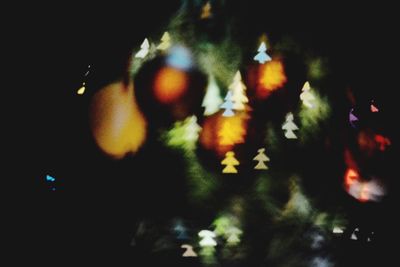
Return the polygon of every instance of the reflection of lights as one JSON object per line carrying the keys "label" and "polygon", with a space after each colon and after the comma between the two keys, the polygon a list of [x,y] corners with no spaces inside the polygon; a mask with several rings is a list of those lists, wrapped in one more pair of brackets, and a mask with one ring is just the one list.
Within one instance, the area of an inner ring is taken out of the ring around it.
{"label": "reflection of lights", "polygon": [[95,140],[100,149],[106,153],[116,158],[121,158],[126,154],[130,152],[136,152],[144,142],[146,138],[146,127],[147,123],[143,115],[139,109],[136,102],[133,85],[132,82],[127,88],[120,82],[106,86],[96,93],[92,99],[90,110],[90,119],[92,132]]}
{"label": "reflection of lights", "polygon": [[[55,182],[55,178],[49,175],[46,175],[46,181],[50,183],[54,183]],[[54,191],[56,190],[56,188],[52,186],[51,190]]]}
{"label": "reflection of lights", "polygon": [[357,172],[354,169],[350,168],[349,167],[345,175],[345,185],[348,187],[350,187],[355,181],[359,180],[359,176]]}
{"label": "reflection of lights", "polygon": [[85,90],[85,84],[83,84],[82,87],[81,87],[77,90],[77,94],[80,95],[84,94]]}
{"label": "reflection of lights", "polygon": [[168,104],[176,101],[184,94],[186,90],[188,85],[188,81],[187,74],[180,70],[168,67],[164,67],[157,74],[155,78],[154,85],[154,90],[155,96],[160,103]]}
{"label": "reflection of lights", "polygon": [[300,94],[300,98],[305,106],[309,108],[314,108],[314,104],[313,103],[315,99],[315,97],[311,91],[311,88],[309,82],[305,82],[305,83],[302,89],[302,93]]}
{"label": "reflection of lights", "polygon": [[146,37],[141,45],[141,49],[135,54],[135,58],[142,58],[142,59],[146,57],[149,52],[150,45],[147,38]]}
{"label": "reflection of lights", "polygon": [[264,169],[268,169],[268,166],[263,162],[267,162],[270,161],[269,157],[265,155],[265,148],[261,148],[258,150],[258,154],[252,159],[259,162],[258,163],[254,168],[255,169],[260,170]]}
{"label": "reflection of lights", "polygon": [[325,119],[329,116],[330,112],[330,105],[326,97],[320,96],[316,90],[312,89],[312,102],[303,102],[302,106],[298,115],[300,119],[301,127],[300,135],[303,142],[308,140],[314,136],[318,135],[321,129],[321,125]]}
{"label": "reflection of lights", "polygon": [[380,152],[381,151],[385,151],[387,146],[391,145],[391,142],[389,138],[388,140],[388,138],[378,134],[376,134],[374,139],[376,139],[374,140],[378,143],[379,147]]}
{"label": "reflection of lights", "polygon": [[351,235],[350,239],[354,240],[358,240],[357,234],[355,233],[359,233],[359,229],[357,228],[355,228]]}
{"label": "reflection of lights", "polygon": [[228,151],[224,160],[222,160],[221,164],[227,166],[223,169],[222,173],[236,173],[238,172],[235,166],[239,165],[239,161],[233,156],[235,155],[233,151]]}
{"label": "reflection of lights", "polygon": [[391,142],[389,138],[379,134],[374,134],[372,131],[364,130],[358,134],[357,141],[359,146],[361,150],[369,155],[378,150],[383,151],[384,151],[388,148],[386,147],[391,145]]}
{"label": "reflection of lights", "polygon": [[326,73],[326,70],[324,66],[325,65],[323,59],[319,58],[317,58],[312,60],[311,60],[308,65],[308,76],[313,80],[318,80],[324,77]]}
{"label": "reflection of lights", "polygon": [[158,49],[163,51],[166,50],[171,46],[170,41],[170,36],[168,32],[164,32],[164,33],[161,38],[161,43],[157,46],[157,50]]}
{"label": "reflection of lights", "polygon": [[230,226],[226,231],[227,239],[226,241],[228,246],[235,246],[240,243],[240,236],[241,236],[243,232],[238,228],[234,226]]}
{"label": "reflection of lights", "polygon": [[286,120],[284,124],[282,125],[282,129],[286,131],[285,132],[284,134],[287,139],[297,139],[297,137],[294,133],[293,131],[299,129],[296,124],[295,125],[293,121],[294,119],[293,115],[290,111],[286,116]]}
{"label": "reflection of lights", "polygon": [[383,186],[375,179],[367,181],[363,181],[358,172],[352,168],[348,168],[345,175],[344,182],[345,188],[348,194],[352,196],[361,202],[373,201],[378,202],[385,194],[385,190]]}
{"label": "reflection of lights", "polygon": [[206,19],[211,17],[212,15],[211,11],[212,7],[210,1],[208,1],[202,8],[202,13],[201,11],[200,19]]}
{"label": "reflection of lights", "polygon": [[354,108],[352,108],[349,113],[349,121],[352,127],[355,128],[355,122],[359,120],[358,117],[357,117],[353,114]]}
{"label": "reflection of lights", "polygon": [[222,115],[222,116],[226,117],[230,117],[234,116],[234,112],[233,111],[234,105],[232,101],[232,93],[233,92],[229,91],[228,92],[224,100],[226,101],[221,105],[221,108],[225,110]]}
{"label": "reflection of lights", "polygon": [[194,251],[192,246],[187,244],[183,244],[182,246],[181,244],[181,248],[187,249],[186,250],[183,254],[182,256],[185,257],[197,257],[197,255]]}
{"label": "reflection of lights", "polygon": [[189,239],[188,235],[187,234],[187,230],[182,221],[178,220],[175,225],[173,229],[173,230],[175,234],[177,239],[183,240],[185,239]]}
{"label": "reflection of lights", "polygon": [[216,235],[214,232],[207,230],[201,230],[198,234],[199,237],[202,238],[199,243],[201,247],[213,247],[217,245],[216,241],[213,239],[217,236]]}
{"label": "reflection of lights", "polygon": [[268,61],[270,61],[272,60],[270,56],[266,53],[267,49],[265,42],[262,42],[259,47],[257,51],[259,52],[253,59],[261,64],[263,64]]}
{"label": "reflection of lights", "polygon": [[55,181],[55,178],[49,175],[46,175],[46,181],[53,182]]}
{"label": "reflection of lights", "polygon": [[233,101],[233,109],[238,110],[245,110],[246,106],[244,105],[249,101],[247,97],[245,92],[246,90],[246,85],[242,82],[242,78],[240,72],[241,71],[237,71],[234,77],[233,81],[229,86],[230,91],[232,92],[232,96],[231,100]]}
{"label": "reflection of lights", "polygon": [[215,80],[214,76],[210,75],[209,77],[208,84],[206,91],[206,93],[203,100],[202,105],[205,109],[204,111],[204,115],[208,116],[218,112],[223,101],[222,100],[220,96],[220,90]]}
{"label": "reflection of lights", "polygon": [[284,208],[282,214],[285,216],[293,215],[303,217],[309,216],[312,210],[312,207],[310,202],[303,192],[301,186],[296,178],[291,178],[289,188],[290,186],[290,197]]}
{"label": "reflection of lights", "polygon": [[233,119],[227,119],[222,121],[222,123],[221,127],[218,131],[218,140],[219,145],[224,146],[228,145],[228,146],[240,143],[244,143],[244,140],[245,130],[242,124],[242,122],[239,117],[235,119],[231,118]]}
{"label": "reflection of lights", "polygon": [[166,63],[171,67],[182,70],[188,70],[192,67],[193,63],[192,56],[189,50],[186,48],[182,46],[175,46],[170,49],[170,50],[168,55],[166,59]]}
{"label": "reflection of lights", "polygon": [[374,104],[374,100],[372,100],[370,106],[371,113],[372,112],[374,113],[379,112],[379,110]]}
{"label": "reflection of lights", "polygon": [[345,231],[341,228],[337,226],[334,226],[333,231],[331,231],[335,234],[343,234],[344,232]]}
{"label": "reflection of lights", "polygon": [[197,141],[199,136],[199,132],[201,131],[201,127],[197,124],[197,120],[196,116],[192,116],[182,121],[176,122],[171,130],[166,133],[166,142],[168,146],[179,148],[183,148],[189,150],[193,150],[196,146]]}
{"label": "reflection of lights", "polygon": [[213,224],[215,227],[214,232],[218,235],[220,236],[225,235],[226,231],[232,224],[232,220],[230,217],[226,216],[221,216],[214,220]]}
{"label": "reflection of lights", "polygon": [[218,113],[208,117],[206,117],[202,126],[203,128],[200,135],[200,141],[204,148],[209,150],[213,150],[220,156],[224,155],[227,151],[231,150],[234,145],[246,142],[245,141],[245,137],[247,133],[247,122],[249,118],[248,114],[244,112],[237,112],[235,116],[229,117],[225,117]]}
{"label": "reflection of lights", "polygon": [[257,89],[256,93],[258,98],[264,98],[268,96],[272,92],[282,87],[287,81],[286,74],[285,76],[284,66],[282,62],[278,59],[273,59],[273,60],[264,64],[259,66],[258,83]]}

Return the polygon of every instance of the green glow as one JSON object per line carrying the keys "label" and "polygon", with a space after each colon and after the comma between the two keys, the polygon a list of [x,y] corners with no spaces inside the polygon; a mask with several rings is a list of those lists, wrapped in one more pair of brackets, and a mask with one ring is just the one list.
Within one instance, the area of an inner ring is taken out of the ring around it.
{"label": "green glow", "polygon": [[197,120],[196,116],[191,116],[183,121],[177,122],[174,124],[173,128],[168,131],[164,137],[167,145],[173,148],[181,148],[185,150],[193,150],[196,148],[196,144],[199,136],[199,132],[201,131],[201,127],[197,124]]}
{"label": "green glow", "polygon": [[199,254],[201,257],[202,262],[207,265],[211,265],[217,263],[215,255],[216,249],[213,247],[201,247]]}
{"label": "green glow", "polygon": [[326,62],[322,59],[320,58],[317,58],[309,60],[308,65],[308,75],[309,79],[316,80],[320,80],[324,78],[326,76],[327,72],[326,67]]}
{"label": "green glow", "polygon": [[313,102],[313,108],[305,107],[307,106],[302,105],[299,113],[299,117],[301,122],[301,126],[299,132],[301,142],[306,142],[309,138],[318,134],[320,129],[320,124],[329,116],[331,111],[328,101],[325,97],[321,97],[315,89],[313,93],[315,98]]}
{"label": "green glow", "polygon": [[[227,88],[232,81],[233,76],[240,67],[241,55],[241,49],[230,40],[228,38],[223,41],[217,45],[204,42],[196,44],[197,46],[197,59],[199,63],[199,66],[204,72],[213,74],[216,79],[222,82],[223,87]],[[224,95],[225,91],[221,94]]]}
{"label": "green glow", "polygon": [[242,235],[243,231],[237,227],[233,226],[226,229],[226,233],[227,239],[226,241],[228,246],[236,246],[241,242],[240,237]]}
{"label": "green glow", "polygon": [[226,236],[227,232],[227,230],[232,227],[233,227],[234,224],[234,220],[233,216],[229,215],[222,215],[213,221],[212,225],[215,227],[214,232],[219,236]]}
{"label": "green glow", "polygon": [[215,190],[218,186],[217,177],[216,177],[204,169],[201,165],[198,159],[194,153],[187,153],[185,159],[187,162],[188,169],[187,170],[188,176],[187,174],[189,187],[188,193],[190,194],[190,200],[199,203],[204,204],[203,200],[204,201],[209,199],[209,197],[213,195]]}
{"label": "green glow", "polygon": [[[270,214],[274,217],[276,217],[279,213],[280,212],[278,203],[276,201],[272,196],[271,189],[272,191],[271,182],[272,177],[268,174],[264,174],[259,176],[256,181],[254,190],[256,194],[255,195],[256,198],[262,203],[264,208],[266,212]],[[276,177],[273,179],[278,179],[281,177]]]}
{"label": "green glow", "polygon": [[265,141],[264,141],[269,151],[276,151],[280,149],[281,145],[279,141],[277,133],[274,128],[273,124],[270,121],[266,126]]}
{"label": "green glow", "polygon": [[217,178],[212,174],[203,168],[195,152],[196,147],[201,127],[197,124],[197,120],[196,116],[191,116],[182,121],[177,121],[170,130],[162,134],[161,138],[169,148],[180,150],[184,156],[186,170],[186,176],[187,178],[189,199],[199,204],[208,199],[214,192],[217,186]]}
{"label": "green glow", "polygon": [[289,183],[290,196],[288,201],[285,206],[282,212],[282,217],[292,217],[292,216],[296,217],[305,218],[311,215],[313,209],[310,202],[307,198],[303,193],[298,177],[291,177]]}

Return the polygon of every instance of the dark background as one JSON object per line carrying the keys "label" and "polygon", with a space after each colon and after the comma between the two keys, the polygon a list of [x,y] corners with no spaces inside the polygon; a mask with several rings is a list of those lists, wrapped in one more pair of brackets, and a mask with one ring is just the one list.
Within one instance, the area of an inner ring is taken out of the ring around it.
{"label": "dark background", "polygon": [[[91,6],[69,5],[59,5],[27,16],[26,28],[21,41],[25,49],[21,50],[20,79],[29,82],[24,88],[24,105],[29,109],[22,117],[25,129],[30,129],[29,137],[22,142],[25,146],[19,156],[34,164],[20,170],[28,173],[26,183],[18,191],[23,196],[18,214],[22,216],[17,225],[20,230],[14,240],[17,251],[29,252],[29,261],[51,263],[57,266],[64,263],[77,264],[94,264],[106,262],[115,266],[125,266],[127,262],[136,262],[140,255],[129,246],[139,219],[144,216],[167,218],[170,214],[182,209],[183,189],[176,190],[177,185],[163,180],[156,189],[149,181],[149,177],[165,176],[162,166],[155,170],[139,159],[149,159],[151,154],[168,156],[168,152],[160,151],[156,145],[148,144],[146,152],[134,160],[111,161],[99,153],[91,138],[88,126],[87,111],[91,92],[80,98],[74,93],[80,86],[88,63],[97,67],[92,83],[98,87],[121,77],[131,48],[139,45],[148,34],[165,27],[180,5],[180,1],[135,1],[130,6],[102,5]],[[278,39],[282,36],[289,35],[302,45],[330,59],[332,71],[337,83],[351,86],[360,101],[366,103],[373,97],[386,109],[385,116],[381,120],[396,145],[396,73],[397,53],[395,16],[391,7],[364,4],[360,6],[334,5],[328,4],[295,6],[288,1],[280,4],[272,4],[262,1],[241,1],[235,4],[227,1],[226,14],[237,18],[238,41],[245,43],[256,38],[264,31]],[[349,211],[353,211],[354,224],[371,220],[381,234],[380,240],[373,245],[341,243],[340,252],[350,265],[357,266],[361,263],[373,266],[389,266],[376,263],[395,255],[389,248],[398,244],[394,237],[395,222],[393,216],[397,194],[397,182],[392,182],[391,198],[382,205],[361,207],[350,200],[346,204]],[[57,192],[50,192],[44,180],[45,175],[53,173],[57,180]],[[169,168],[168,181],[180,171]],[[392,246],[387,244],[387,237],[396,242]],[[164,168],[174,159],[164,161]],[[145,263],[130,266],[146,266]]]}

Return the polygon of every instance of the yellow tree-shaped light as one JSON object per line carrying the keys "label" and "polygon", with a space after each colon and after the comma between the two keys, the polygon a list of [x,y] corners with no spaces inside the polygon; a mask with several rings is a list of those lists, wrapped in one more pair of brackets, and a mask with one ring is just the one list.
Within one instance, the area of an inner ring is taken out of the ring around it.
{"label": "yellow tree-shaped light", "polygon": [[211,11],[212,7],[210,1],[208,1],[202,8],[202,13],[201,11],[200,19],[205,19],[210,18],[212,14]]}
{"label": "yellow tree-shaped light", "polygon": [[168,32],[164,32],[164,33],[161,38],[161,42],[157,47],[157,49],[164,51],[169,49],[171,45],[171,40],[170,36]]}
{"label": "yellow tree-shaped light", "polygon": [[224,119],[218,133],[219,141],[219,145],[224,146],[228,146],[240,143],[244,143],[244,139],[245,131],[241,120],[240,117],[234,117],[230,118]]}
{"label": "yellow tree-shaped light", "polygon": [[257,97],[262,98],[268,97],[270,93],[282,87],[287,81],[285,73],[284,66],[280,59],[273,59],[273,60],[259,66],[258,76]]}
{"label": "yellow tree-shaped light", "polygon": [[258,154],[252,159],[259,162],[258,163],[254,168],[255,169],[260,170],[264,169],[268,169],[267,164],[266,166],[264,162],[270,161],[269,157],[266,156],[264,152],[265,152],[265,148],[261,148],[258,150]]}
{"label": "yellow tree-shaped light", "polygon": [[240,164],[239,161],[233,156],[235,155],[233,151],[228,151],[224,160],[222,160],[221,164],[227,166],[223,169],[222,173],[236,173],[238,172],[236,168],[234,167]]}

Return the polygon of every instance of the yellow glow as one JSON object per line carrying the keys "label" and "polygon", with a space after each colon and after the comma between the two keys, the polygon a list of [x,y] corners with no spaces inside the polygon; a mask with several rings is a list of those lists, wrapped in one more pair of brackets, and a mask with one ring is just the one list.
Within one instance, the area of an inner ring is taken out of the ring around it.
{"label": "yellow glow", "polygon": [[170,40],[170,36],[168,32],[164,32],[163,36],[161,38],[161,42],[157,47],[157,49],[164,51],[170,48],[171,45]]}
{"label": "yellow glow", "polygon": [[285,76],[284,66],[282,62],[278,59],[273,59],[273,60],[259,66],[259,73],[258,84],[256,93],[259,98],[264,98],[268,96],[272,92],[282,87],[287,81],[286,74]]}
{"label": "yellow glow", "polygon": [[239,161],[233,156],[235,155],[233,151],[230,151],[226,153],[226,156],[224,160],[222,160],[221,164],[227,166],[223,169],[222,173],[236,173],[238,172],[235,166],[239,165]]}
{"label": "yellow glow", "polygon": [[246,130],[244,124],[243,118],[240,116],[235,116],[233,117],[225,117],[225,119],[222,119],[221,122],[218,133],[219,141],[219,145],[223,146],[226,145],[232,145],[242,143],[244,143],[244,137],[246,133]]}
{"label": "yellow glow", "polygon": [[94,95],[90,109],[90,119],[92,134],[99,148],[107,154],[115,158],[121,158],[128,153],[135,153],[144,143],[146,136],[146,121],[143,115],[137,105],[134,93],[134,88],[132,82],[126,87],[122,82],[118,82],[106,86]]}
{"label": "yellow glow", "polygon": [[80,95],[84,94],[85,90],[85,86],[84,85],[80,88],[79,89],[77,92],[78,95]]}
{"label": "yellow glow", "polygon": [[210,17],[211,15],[211,7],[212,7],[209,1],[203,6],[202,11],[200,18],[201,19],[206,19]]}
{"label": "yellow glow", "polygon": [[247,133],[247,122],[250,116],[245,112],[237,112],[235,116],[229,117],[225,117],[221,115],[221,112],[205,118],[203,126],[200,137],[200,143],[207,149],[213,150],[221,156],[225,154],[227,151],[231,150],[234,145],[246,142],[245,141],[245,137]]}

